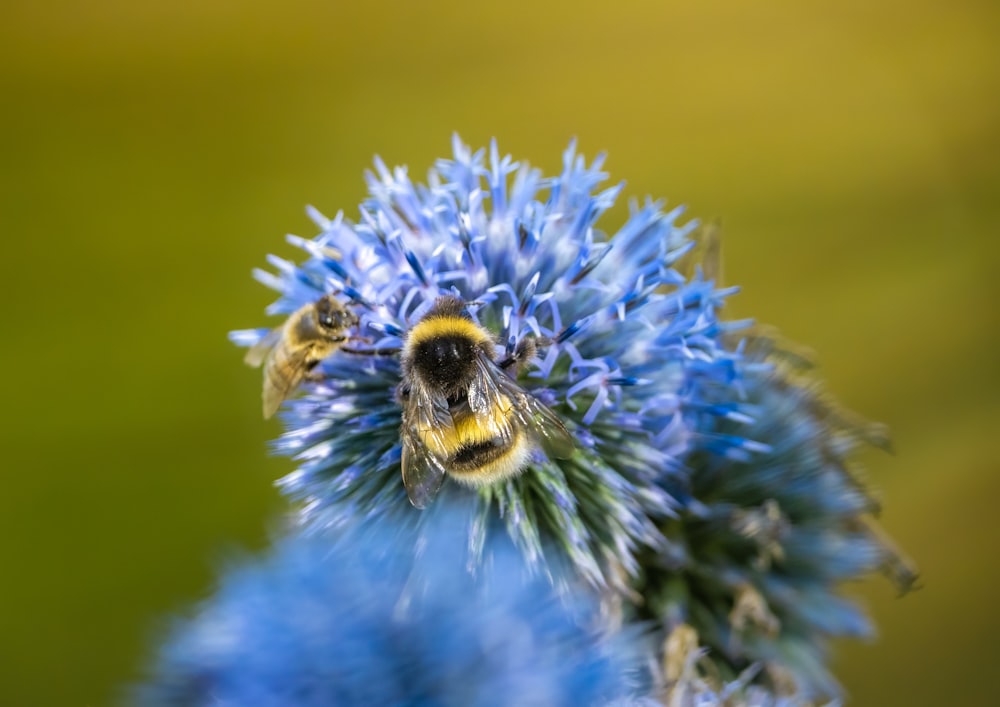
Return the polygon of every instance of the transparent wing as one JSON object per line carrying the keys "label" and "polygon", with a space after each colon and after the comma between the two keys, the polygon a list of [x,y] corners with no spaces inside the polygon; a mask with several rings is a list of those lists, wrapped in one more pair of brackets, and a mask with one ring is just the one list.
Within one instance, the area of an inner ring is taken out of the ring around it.
{"label": "transparent wing", "polygon": [[510,415],[511,409],[517,405],[517,400],[501,389],[501,381],[510,379],[486,356],[480,355],[477,360],[476,371],[467,391],[467,397],[469,409],[477,419],[477,424],[488,431],[490,436],[509,442],[514,436]]}
{"label": "transparent wing", "polygon": [[416,508],[423,509],[434,499],[444,482],[446,470],[442,459],[430,449],[424,439],[429,439],[439,448],[444,448],[449,435],[454,435],[453,422],[445,399],[439,396],[430,395],[418,387],[410,392],[404,403],[401,434],[402,442],[402,478],[410,502]]}
{"label": "transparent wing", "polygon": [[310,352],[308,348],[289,352],[287,345],[279,342],[271,351],[265,363],[262,398],[264,416],[266,420],[277,412],[283,402],[293,394],[305,377],[309,369],[307,363]]}
{"label": "transparent wing", "polygon": [[559,417],[540,401],[522,388],[511,378],[492,363],[488,361],[487,370],[492,380],[494,392],[510,410],[510,414],[539,442],[543,449],[550,457],[563,459],[571,457],[575,446],[574,439]]}
{"label": "transparent wing", "polygon": [[244,362],[251,367],[260,367],[266,359],[270,352],[279,340],[282,333],[282,327],[277,327],[269,332],[248,350],[244,358]]}

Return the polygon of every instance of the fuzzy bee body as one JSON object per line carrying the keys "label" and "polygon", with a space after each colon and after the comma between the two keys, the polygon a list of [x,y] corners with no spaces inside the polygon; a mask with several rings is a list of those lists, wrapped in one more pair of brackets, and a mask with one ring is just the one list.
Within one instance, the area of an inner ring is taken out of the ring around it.
{"label": "fuzzy bee body", "polygon": [[348,339],[347,331],[358,324],[358,317],[332,295],[325,295],[318,300],[304,306],[292,313],[283,325],[273,330],[246,353],[245,361],[249,366],[264,366],[262,400],[264,418],[270,418],[303,381],[310,377],[317,364],[340,348]]}
{"label": "fuzzy bee body", "polygon": [[534,355],[535,343],[526,338],[513,357],[496,362],[494,338],[467,315],[464,301],[454,296],[439,297],[430,311],[407,334],[401,354],[402,378],[400,397],[403,405],[402,436],[402,476],[410,501],[415,507],[424,508],[438,492],[447,474],[465,485],[482,486],[514,476],[526,467],[534,450],[539,446],[552,457],[567,458],[573,453],[573,439],[557,415],[517,384],[509,373],[516,374],[517,366]]}

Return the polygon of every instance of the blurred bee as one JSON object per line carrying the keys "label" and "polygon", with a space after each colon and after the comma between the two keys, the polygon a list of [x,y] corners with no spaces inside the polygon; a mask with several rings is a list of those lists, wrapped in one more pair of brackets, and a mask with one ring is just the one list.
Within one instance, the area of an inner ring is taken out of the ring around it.
{"label": "blurred bee", "polygon": [[402,406],[402,477],[410,502],[417,508],[425,508],[438,493],[446,474],[463,484],[481,487],[519,474],[529,462],[533,450],[539,446],[552,458],[569,458],[574,448],[573,438],[556,415],[514,381],[518,367],[534,355],[537,343],[532,339],[523,339],[514,352],[503,360],[495,361],[495,340],[489,332],[472,321],[461,298],[450,296],[438,297],[430,311],[406,335],[401,353],[402,383],[398,392]]}
{"label": "blurred bee", "polygon": [[329,356],[348,340],[347,331],[358,324],[359,320],[356,314],[348,309],[332,295],[328,294],[292,313],[283,325],[273,330],[249,350],[244,360],[250,366],[257,367],[264,363],[262,400],[264,419],[270,418],[303,380],[314,380],[313,370],[319,362]]}

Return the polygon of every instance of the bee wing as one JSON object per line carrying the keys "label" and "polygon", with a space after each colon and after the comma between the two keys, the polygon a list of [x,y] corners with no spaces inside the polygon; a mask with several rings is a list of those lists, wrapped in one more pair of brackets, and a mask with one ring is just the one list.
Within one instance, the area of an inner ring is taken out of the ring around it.
{"label": "bee wing", "polygon": [[[487,390],[487,396],[496,396],[505,410],[512,405],[510,412],[525,429],[536,438],[544,450],[550,457],[563,459],[571,457],[575,446],[574,439],[558,416],[544,404],[524,389],[491,361],[481,361],[480,368],[484,378],[489,378],[489,383],[483,385]],[[509,434],[507,415],[503,415],[503,422]],[[509,404],[502,402],[504,398],[509,399]],[[472,394],[470,389],[470,406],[472,403]]]}
{"label": "bee wing", "polygon": [[244,362],[251,367],[260,367],[279,340],[282,333],[282,327],[277,327],[269,332],[248,350],[244,358]]}
{"label": "bee wing", "polygon": [[477,367],[467,392],[467,399],[469,408],[477,418],[477,423],[488,429],[492,436],[508,441],[513,438],[514,434],[509,416],[511,406],[517,404],[516,399],[506,394],[501,388],[502,379],[510,380],[488,357],[480,355],[477,360]]}
{"label": "bee wing", "polygon": [[446,470],[443,462],[428,446],[421,435],[434,438],[437,446],[443,447],[445,434],[454,434],[453,423],[446,400],[442,397],[428,394],[419,387],[414,387],[405,403],[402,418],[402,458],[401,462],[403,483],[411,504],[418,509],[423,509],[434,499],[444,482]]}
{"label": "bee wing", "polygon": [[515,414],[523,425],[537,438],[546,454],[553,458],[566,459],[571,457],[575,448],[575,443],[574,439],[561,420],[558,415],[536,398],[520,388],[523,397],[519,405],[515,406]]}

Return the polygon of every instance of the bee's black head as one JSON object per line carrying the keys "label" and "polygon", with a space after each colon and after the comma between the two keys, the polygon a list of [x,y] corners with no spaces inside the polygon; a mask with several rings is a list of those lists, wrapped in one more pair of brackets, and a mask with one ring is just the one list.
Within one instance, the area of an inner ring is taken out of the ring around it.
{"label": "bee's black head", "polygon": [[431,386],[450,396],[454,395],[455,391],[467,388],[469,379],[473,373],[478,350],[476,342],[468,337],[460,334],[442,334],[422,340],[415,346],[412,363],[418,374]]}
{"label": "bee's black head", "polygon": [[432,308],[408,333],[403,355],[403,364],[428,386],[454,402],[465,396],[475,376],[480,356],[493,360],[494,339],[489,332],[473,321],[467,310],[465,301],[453,295],[444,295],[436,299]]}

